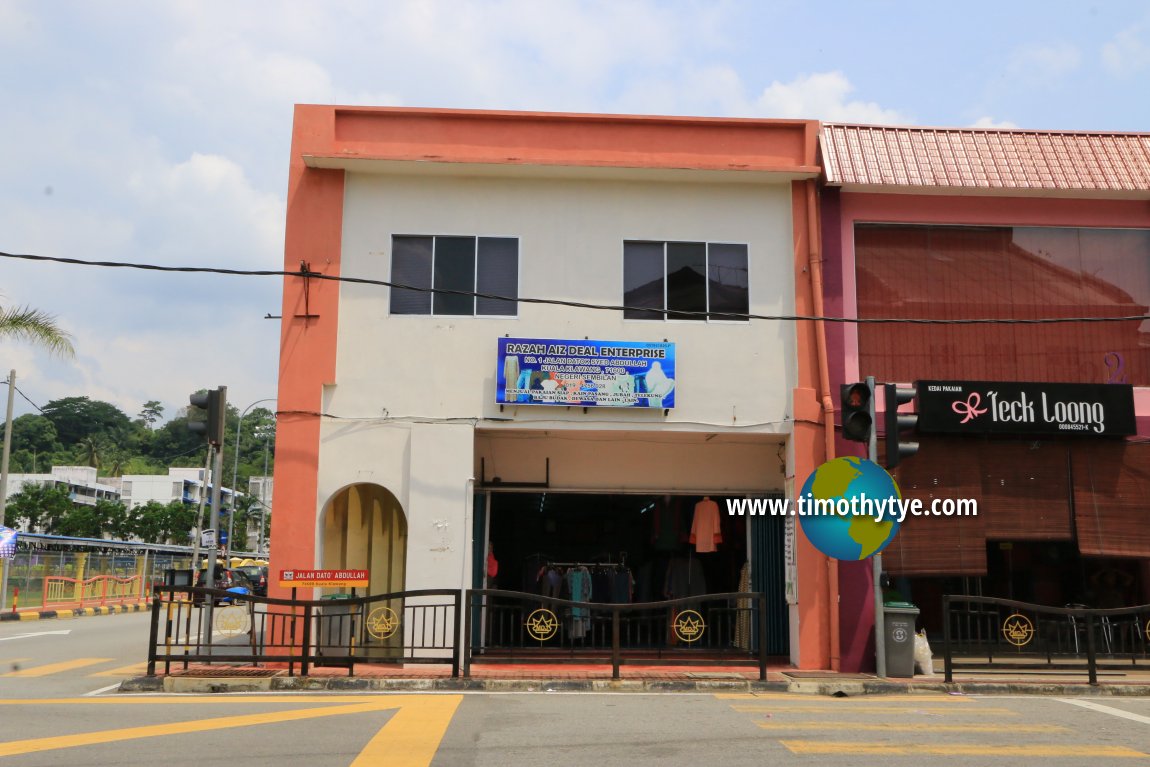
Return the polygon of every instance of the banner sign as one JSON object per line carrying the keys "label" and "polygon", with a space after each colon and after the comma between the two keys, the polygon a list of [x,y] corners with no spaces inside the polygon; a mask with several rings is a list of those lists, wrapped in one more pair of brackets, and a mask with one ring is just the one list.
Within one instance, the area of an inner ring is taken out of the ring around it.
{"label": "banner sign", "polygon": [[917,381],[918,432],[925,433],[969,434],[1024,434],[1078,436],[1125,436],[1137,434],[1132,386],[1116,384],[1033,383],[968,381]]}
{"label": "banner sign", "polygon": [[15,557],[17,542],[17,531],[11,528],[4,526],[0,526],[0,559],[11,559]]}
{"label": "banner sign", "polygon": [[369,570],[320,570],[286,569],[280,571],[280,577],[279,586],[286,588],[291,588],[365,587],[369,586]]}
{"label": "banner sign", "polygon": [[675,344],[617,341],[500,338],[498,349],[496,400],[499,405],[550,405],[588,407],[628,407],[669,409],[675,407]]}

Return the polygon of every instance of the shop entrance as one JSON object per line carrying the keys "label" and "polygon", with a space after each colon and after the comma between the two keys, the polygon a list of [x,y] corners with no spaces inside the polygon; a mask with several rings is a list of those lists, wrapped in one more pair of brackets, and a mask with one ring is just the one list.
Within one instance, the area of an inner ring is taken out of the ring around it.
{"label": "shop entrance", "polygon": [[[487,587],[537,593],[556,590],[547,581],[547,566],[558,564],[560,569],[570,569],[565,563],[625,571],[631,578],[631,586],[614,590],[602,578],[594,578],[590,601],[646,602],[712,593],[739,591],[741,570],[747,559],[746,518],[727,516],[723,497],[583,494],[579,493],[492,493],[488,539],[500,570]],[[692,543],[692,526],[696,521],[696,507],[699,517]],[[570,588],[562,585],[559,592],[569,594]]]}
{"label": "shop entrance", "polygon": [[[782,574],[783,545],[782,520],[729,516],[725,496],[708,495],[551,492],[493,492],[488,495],[485,536],[476,535],[477,553],[486,565],[477,571],[474,586],[602,605],[656,602],[726,593],[761,591],[768,594],[766,635],[769,655],[786,654],[787,617]],[[675,617],[665,609],[627,624],[621,642],[635,649],[659,647],[669,637],[673,649],[706,652],[737,650],[750,652],[758,646],[757,604],[752,611],[749,599],[724,605],[713,602],[715,622],[707,643],[678,642],[668,623]],[[490,613],[481,639],[477,630],[473,637],[491,651],[514,650],[522,638],[518,618]],[[594,608],[583,625],[568,614],[570,635],[562,651],[590,649],[601,639],[594,635]],[[769,536],[757,529],[748,530],[748,524],[777,527]],[[550,646],[537,643],[533,650],[545,651]],[[575,607],[575,619],[583,613]]]}

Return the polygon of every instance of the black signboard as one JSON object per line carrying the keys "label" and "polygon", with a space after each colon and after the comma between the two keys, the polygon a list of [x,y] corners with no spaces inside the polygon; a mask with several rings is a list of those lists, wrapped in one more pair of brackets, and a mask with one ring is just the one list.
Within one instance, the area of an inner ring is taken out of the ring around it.
{"label": "black signboard", "polygon": [[1133,389],[1130,385],[964,381],[920,381],[916,383],[917,393],[918,431],[924,433],[969,434],[1029,434],[1097,437],[1136,435]]}

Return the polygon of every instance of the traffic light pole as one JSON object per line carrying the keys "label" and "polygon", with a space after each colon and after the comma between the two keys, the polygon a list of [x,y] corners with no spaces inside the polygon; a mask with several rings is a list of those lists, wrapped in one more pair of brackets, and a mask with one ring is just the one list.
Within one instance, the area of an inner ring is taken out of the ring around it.
{"label": "traffic light pole", "polygon": [[[223,475],[223,450],[218,448],[215,452],[212,480],[210,526],[216,533],[216,551],[209,552],[209,558],[205,586],[210,589],[215,587],[216,566],[218,554],[218,539],[221,492],[221,485],[220,480]],[[212,642],[214,598],[208,597],[204,602],[206,609],[206,629],[208,636],[207,643],[210,649]]]}
{"label": "traffic light pole", "polygon": [[193,538],[192,577],[192,586],[196,585],[196,577],[199,571],[199,565],[201,542],[203,531],[203,520],[206,496],[207,480],[211,470],[213,451],[213,447],[209,442],[204,470],[204,488],[199,494],[199,501],[195,527],[195,534]]}
{"label": "traffic light pole", "polygon": [[[876,674],[880,678],[886,676],[884,611],[881,582],[882,568],[882,553],[877,553],[872,558],[875,628]],[[877,428],[872,427],[867,441],[868,459],[877,465],[878,461],[877,446]],[[876,389],[874,377],[869,375],[866,379],[867,386],[873,393]],[[875,402],[872,396],[871,405],[872,425],[874,422]],[[891,407],[888,403],[885,407]]]}

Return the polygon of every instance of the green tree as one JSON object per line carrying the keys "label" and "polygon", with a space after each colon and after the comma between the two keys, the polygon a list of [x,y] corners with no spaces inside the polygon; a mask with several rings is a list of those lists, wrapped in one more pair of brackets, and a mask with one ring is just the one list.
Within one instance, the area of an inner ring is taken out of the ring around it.
{"label": "green tree", "polygon": [[27,414],[14,419],[12,426],[12,447],[10,467],[13,472],[36,473],[42,468],[46,470],[51,464],[52,456],[62,449],[56,435],[55,427],[47,418],[33,414]]}
{"label": "green tree", "polygon": [[164,409],[163,405],[157,400],[149,400],[144,405],[138,416],[139,420],[143,422],[150,429],[161,420]]}
{"label": "green tree", "polygon": [[66,446],[75,445],[88,436],[102,435],[119,443],[130,431],[131,423],[127,415],[110,403],[92,400],[86,396],[79,397],[69,397],[49,402],[42,410],[42,414],[54,424],[60,441]]}
{"label": "green tree", "polygon": [[99,534],[108,533],[113,539],[126,540],[137,534],[137,515],[134,509],[130,509],[121,503],[105,499],[98,499],[94,508],[95,514],[100,523],[101,529]]}
{"label": "green tree", "polygon": [[75,354],[70,335],[58,327],[55,317],[45,312],[27,307],[17,307],[9,309],[0,308],[0,337],[28,341],[41,346],[53,353],[63,357],[72,358]]}
{"label": "green tree", "polygon": [[30,531],[40,527],[49,533],[54,533],[60,520],[68,516],[73,504],[66,488],[54,485],[28,484],[9,498],[6,509],[10,519],[23,521],[23,529]]}

